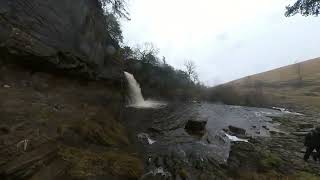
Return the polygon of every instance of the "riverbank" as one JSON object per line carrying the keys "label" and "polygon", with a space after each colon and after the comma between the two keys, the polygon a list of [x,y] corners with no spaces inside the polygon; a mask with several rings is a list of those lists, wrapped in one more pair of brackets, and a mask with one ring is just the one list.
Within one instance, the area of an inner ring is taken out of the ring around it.
{"label": "riverbank", "polygon": [[297,115],[289,114],[279,117],[273,117],[273,123],[277,124],[280,132],[275,132],[271,131],[271,137],[257,137],[250,141],[251,145],[240,143],[235,144],[232,148],[228,162],[232,170],[231,175],[237,179],[303,179],[314,180],[320,178],[320,166],[319,162],[315,162],[311,157],[307,163],[303,159],[305,148],[303,144],[305,135],[315,126],[320,124],[319,118],[314,112],[314,115]]}
{"label": "riverbank", "polygon": [[62,180],[95,178],[114,179],[138,179],[143,173],[143,164],[128,137],[126,129],[120,122],[122,111],[124,106],[122,94],[117,85],[110,81],[101,80],[97,81],[43,72],[36,72],[17,66],[0,64],[0,115],[1,119],[0,130],[0,179],[16,179],[51,180],[58,179]]}

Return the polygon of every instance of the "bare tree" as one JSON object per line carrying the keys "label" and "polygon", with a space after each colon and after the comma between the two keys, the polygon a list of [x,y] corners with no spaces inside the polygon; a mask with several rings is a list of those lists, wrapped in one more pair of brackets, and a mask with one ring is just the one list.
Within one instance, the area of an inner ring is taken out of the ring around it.
{"label": "bare tree", "polygon": [[196,71],[196,66],[194,62],[195,61],[189,60],[185,60],[184,65],[186,69],[186,71],[189,77],[194,83],[198,83],[199,82],[198,75]]}
{"label": "bare tree", "polygon": [[318,16],[320,13],[320,0],[297,0],[294,4],[290,5],[289,4],[286,8],[285,16],[291,16],[295,15],[299,13],[304,16],[311,16],[309,15]]}
{"label": "bare tree", "polygon": [[158,60],[159,49],[152,43],[151,42],[147,42],[140,45],[136,45],[136,47],[134,49],[134,53],[137,58],[142,61],[148,63],[153,64],[157,64],[159,63]]}

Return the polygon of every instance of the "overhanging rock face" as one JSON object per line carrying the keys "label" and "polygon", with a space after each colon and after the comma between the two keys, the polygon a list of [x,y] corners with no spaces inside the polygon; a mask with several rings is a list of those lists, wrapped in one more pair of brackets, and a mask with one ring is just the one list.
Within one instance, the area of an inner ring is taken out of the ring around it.
{"label": "overhanging rock face", "polygon": [[105,78],[115,78],[121,76],[115,73],[120,72],[118,63],[113,63],[111,56],[107,52],[108,47],[118,48],[118,44],[112,40],[106,31],[106,23],[97,0],[0,0],[0,59],[9,62],[16,62],[31,65],[43,69],[48,69],[63,70],[68,72],[85,74],[91,77],[95,77],[102,73]]}

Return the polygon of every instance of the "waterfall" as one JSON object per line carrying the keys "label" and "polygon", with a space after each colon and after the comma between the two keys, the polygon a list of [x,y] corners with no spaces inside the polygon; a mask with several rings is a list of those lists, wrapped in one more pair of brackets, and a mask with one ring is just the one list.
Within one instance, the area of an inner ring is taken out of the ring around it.
{"label": "waterfall", "polygon": [[165,103],[149,100],[144,100],[143,95],[142,97],[141,89],[139,84],[136,80],[133,75],[127,72],[124,72],[126,78],[128,82],[129,92],[129,97],[128,102],[129,100],[129,106],[133,107],[142,108],[157,108],[162,106],[166,104]]}
{"label": "waterfall", "polygon": [[144,99],[142,95],[140,86],[136,80],[135,79],[133,75],[127,72],[124,72],[126,78],[128,82],[129,88],[129,103],[137,105],[142,104],[144,103]]}

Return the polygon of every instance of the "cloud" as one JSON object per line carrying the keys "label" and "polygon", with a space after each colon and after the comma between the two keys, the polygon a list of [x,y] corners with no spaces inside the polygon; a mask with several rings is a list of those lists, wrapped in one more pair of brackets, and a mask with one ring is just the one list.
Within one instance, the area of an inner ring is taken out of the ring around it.
{"label": "cloud", "polygon": [[165,56],[168,62],[177,68],[183,68],[183,60],[187,58],[195,60],[200,79],[209,83],[218,80],[222,82],[226,82],[252,74],[293,63],[297,60],[304,60],[320,56],[318,45],[320,38],[317,31],[320,26],[320,22],[318,18],[296,16],[289,18],[284,17],[285,6],[289,4],[289,0],[230,0],[226,1],[216,0],[201,0],[197,1],[187,0],[131,0],[131,21],[124,21],[122,24],[125,40],[130,45],[146,42],[153,42],[156,46],[160,48],[160,56]]}
{"label": "cloud", "polygon": [[221,33],[216,36],[216,39],[219,41],[224,41],[228,40],[228,35],[225,31],[224,33]]}

